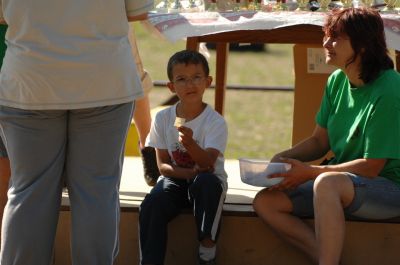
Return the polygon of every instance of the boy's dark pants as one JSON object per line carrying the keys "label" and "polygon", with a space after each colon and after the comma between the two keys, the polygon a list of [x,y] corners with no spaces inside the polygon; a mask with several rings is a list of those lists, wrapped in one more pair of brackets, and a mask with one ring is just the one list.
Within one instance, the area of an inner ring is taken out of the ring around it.
{"label": "boy's dark pants", "polygon": [[181,212],[182,209],[192,206],[196,222],[198,237],[199,241],[207,237],[211,238],[215,242],[217,238],[219,230],[222,208],[226,194],[226,190],[223,183],[214,174],[208,173],[200,173],[193,181],[189,182],[185,180],[170,178],[166,177],[161,179],[145,198],[140,207],[139,219],[140,253],[141,264],[163,264],[165,257],[167,241],[167,233],[168,223]]}

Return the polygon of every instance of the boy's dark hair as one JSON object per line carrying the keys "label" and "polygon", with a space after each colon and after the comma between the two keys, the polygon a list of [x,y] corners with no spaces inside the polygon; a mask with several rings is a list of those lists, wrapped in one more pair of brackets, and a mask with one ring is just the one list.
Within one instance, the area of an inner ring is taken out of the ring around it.
{"label": "boy's dark hair", "polygon": [[381,17],[377,11],[370,8],[348,8],[341,10],[334,10],[328,17],[323,28],[326,36],[331,37],[337,37],[343,34],[347,35],[349,37],[351,45],[354,51],[354,55],[347,64],[348,65],[354,62],[358,55],[360,55],[361,61],[360,78],[364,83],[368,83],[376,79],[382,70],[393,69],[394,65],[392,59],[389,57],[385,39],[384,26]]}
{"label": "boy's dark hair", "polygon": [[200,53],[196,51],[190,50],[184,50],[177,52],[173,55],[170,58],[167,65],[167,73],[168,77],[171,82],[173,81],[173,76],[172,71],[174,66],[178,64],[186,64],[184,65],[193,64],[198,64],[202,65],[204,72],[206,76],[209,76],[209,66],[206,58]]}

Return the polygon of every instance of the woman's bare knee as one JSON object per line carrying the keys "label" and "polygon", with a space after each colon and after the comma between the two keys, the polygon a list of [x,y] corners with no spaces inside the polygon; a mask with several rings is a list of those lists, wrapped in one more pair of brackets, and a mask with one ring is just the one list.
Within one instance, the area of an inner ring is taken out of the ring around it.
{"label": "woman's bare knee", "polygon": [[313,187],[315,197],[321,199],[327,196],[335,196],[339,197],[342,202],[343,206],[347,206],[353,200],[354,194],[354,190],[353,183],[350,178],[346,173],[338,172],[327,172],[319,175],[316,179],[314,183],[314,189]]}
{"label": "woman's bare knee", "polygon": [[260,215],[268,215],[268,213],[279,212],[291,212],[292,208],[292,204],[286,194],[280,191],[270,191],[265,189],[257,193],[253,201],[253,207],[256,212]]}

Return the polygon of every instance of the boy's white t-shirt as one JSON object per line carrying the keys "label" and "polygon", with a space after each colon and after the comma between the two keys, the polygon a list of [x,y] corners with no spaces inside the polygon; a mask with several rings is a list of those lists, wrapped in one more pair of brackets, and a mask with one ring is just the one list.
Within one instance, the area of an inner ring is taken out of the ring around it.
{"label": "boy's white t-shirt", "polygon": [[[218,176],[218,178],[224,182],[227,182],[227,175],[224,168],[224,153],[227,143],[227,126],[223,117],[208,105],[207,105],[201,114],[194,119],[185,123],[184,126],[193,130],[193,138],[202,149],[211,148],[218,149],[220,153],[215,164],[215,169],[214,174]],[[158,149],[167,149],[173,163],[179,166],[186,167],[194,167],[194,162],[190,157],[180,142],[179,144],[179,134],[177,129],[174,125],[176,114],[177,103],[175,105],[158,112],[153,122],[149,137],[148,145]]]}
{"label": "boy's white t-shirt", "polygon": [[0,105],[24,109],[74,109],[96,107],[130,102],[143,95],[141,84],[132,55],[128,35],[129,24],[126,15],[133,16],[147,12],[153,8],[153,1],[145,0],[33,0],[1,0],[0,5],[0,12],[8,26],[6,37],[7,49],[0,75]]}

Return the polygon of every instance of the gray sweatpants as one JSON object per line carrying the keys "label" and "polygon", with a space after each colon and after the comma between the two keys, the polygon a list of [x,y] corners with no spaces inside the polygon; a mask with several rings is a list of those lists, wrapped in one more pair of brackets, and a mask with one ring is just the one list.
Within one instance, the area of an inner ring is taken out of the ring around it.
{"label": "gray sweatpants", "polygon": [[133,109],[133,103],[76,110],[52,110],[40,111],[24,110],[0,106],[0,128],[4,134],[4,139],[11,165],[11,176],[7,202],[3,220],[0,265],[45,265],[50,264],[59,212],[63,180],[67,183],[71,206],[72,229],[71,234],[72,262],[78,265],[112,265],[118,250],[119,197],[119,186],[123,160],[124,145]]}

